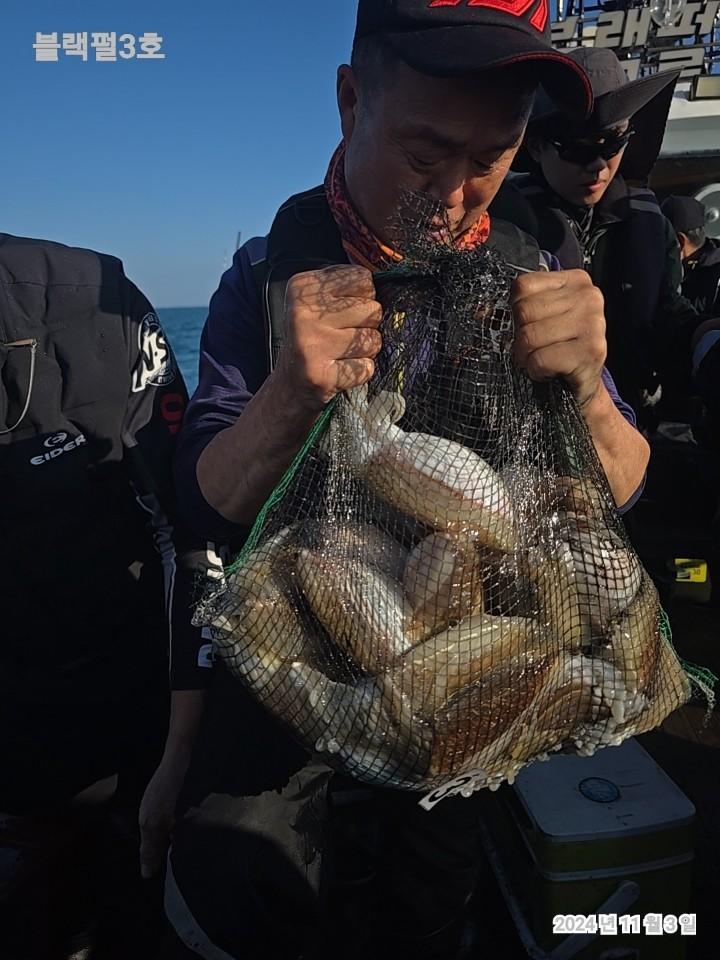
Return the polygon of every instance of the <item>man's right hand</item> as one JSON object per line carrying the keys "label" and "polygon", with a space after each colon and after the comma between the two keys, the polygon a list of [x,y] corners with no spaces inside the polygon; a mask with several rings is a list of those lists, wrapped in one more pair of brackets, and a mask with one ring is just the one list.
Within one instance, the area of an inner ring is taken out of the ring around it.
{"label": "man's right hand", "polygon": [[339,393],[365,384],[375,374],[375,359],[381,348],[380,324],[383,310],[376,297],[371,271],[356,266],[344,265],[298,274],[288,283],[285,306],[285,339],[274,372],[259,389],[234,425],[219,432],[204,449],[197,464],[197,481],[208,504],[223,517],[236,524],[252,527],[262,506],[285,473],[325,406]]}
{"label": "man's right hand", "polygon": [[278,360],[276,375],[292,392],[302,406],[309,410],[320,410],[338,393],[363,385],[373,376],[375,369],[374,359],[380,351],[382,342],[378,328],[382,318],[382,308],[377,299],[371,272],[359,266],[340,265],[295,275],[287,286],[285,309],[286,338]]}

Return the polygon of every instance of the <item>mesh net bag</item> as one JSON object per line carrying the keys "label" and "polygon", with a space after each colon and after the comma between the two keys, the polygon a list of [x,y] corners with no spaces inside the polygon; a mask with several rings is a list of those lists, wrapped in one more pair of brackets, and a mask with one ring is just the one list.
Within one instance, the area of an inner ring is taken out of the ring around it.
{"label": "mesh net bag", "polygon": [[458,253],[444,238],[435,205],[414,196],[398,220],[406,260],[376,279],[384,309],[383,346],[373,381],[331,403],[261,515],[243,552],[203,602],[197,620],[211,626],[218,657],[305,746],[359,781],[417,791],[435,791],[457,781],[466,793],[512,780],[522,765],[560,749],[587,754],[653,728],[690,696],[690,683],[665,633],[656,589],[628,542],[583,418],[562,382],[532,383],[512,363],[513,319],[507,302],[515,271],[487,248]]}

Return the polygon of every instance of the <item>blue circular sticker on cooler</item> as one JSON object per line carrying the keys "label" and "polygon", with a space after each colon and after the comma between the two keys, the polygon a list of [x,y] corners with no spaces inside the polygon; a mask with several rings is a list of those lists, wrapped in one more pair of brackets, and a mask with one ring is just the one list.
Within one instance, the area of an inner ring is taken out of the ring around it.
{"label": "blue circular sticker on cooler", "polygon": [[606,779],[598,778],[587,778],[579,783],[579,788],[580,792],[585,798],[597,803],[608,803],[616,801],[621,797],[620,791],[616,784]]}

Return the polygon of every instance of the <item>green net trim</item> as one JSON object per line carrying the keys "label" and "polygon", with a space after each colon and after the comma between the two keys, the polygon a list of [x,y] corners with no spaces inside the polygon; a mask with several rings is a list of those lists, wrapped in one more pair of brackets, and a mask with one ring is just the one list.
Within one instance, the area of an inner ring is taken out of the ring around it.
{"label": "green net trim", "polygon": [[317,441],[326,430],[334,411],[338,399],[337,395],[328,404],[308,435],[303,445],[296,455],[291,464],[265,503],[258,515],[247,540],[237,558],[225,571],[226,575],[231,575],[241,567],[250,553],[256,549],[261,538],[271,511],[283,500],[298,471]]}
{"label": "green net trim", "polygon": [[[679,657],[680,663],[689,679],[694,693],[693,699],[704,697],[707,705],[703,725],[707,726],[712,716],[716,704],[715,690],[719,681],[717,676],[710,670]],[[660,613],[660,631],[664,641],[668,643],[677,653],[672,637],[672,628],[666,611],[661,608]]]}

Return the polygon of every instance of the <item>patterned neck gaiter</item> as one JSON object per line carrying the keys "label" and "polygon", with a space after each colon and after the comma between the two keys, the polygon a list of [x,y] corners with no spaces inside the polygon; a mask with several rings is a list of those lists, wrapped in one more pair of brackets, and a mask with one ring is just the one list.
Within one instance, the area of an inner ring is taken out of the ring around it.
{"label": "patterned neck gaiter", "polygon": [[[344,249],[352,261],[374,272],[386,269],[403,260],[403,255],[380,241],[363,221],[353,204],[347,188],[344,164],[346,148],[342,141],[331,160],[325,182],[326,194],[333,217],[340,231]],[[490,233],[490,216],[486,211],[479,221],[453,241],[455,248],[462,250],[470,250],[487,241]]]}

